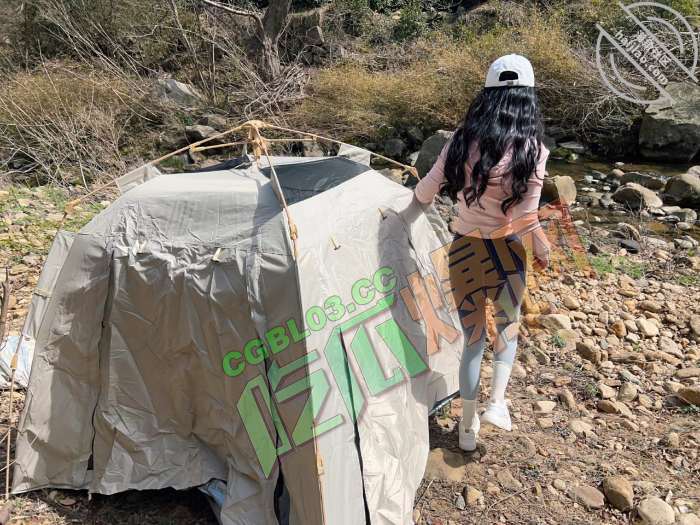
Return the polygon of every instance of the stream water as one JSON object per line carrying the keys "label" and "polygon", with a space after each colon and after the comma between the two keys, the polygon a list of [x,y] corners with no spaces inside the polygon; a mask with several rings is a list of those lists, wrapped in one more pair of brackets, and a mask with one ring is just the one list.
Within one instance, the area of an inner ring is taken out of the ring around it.
{"label": "stream water", "polygon": [[[584,179],[585,175],[590,175],[594,169],[607,175],[613,168],[612,162],[587,158],[581,158],[577,161],[553,160],[548,161],[547,168],[550,175],[566,175],[572,177],[576,184],[579,198],[587,193],[583,188],[592,188],[601,193],[603,184],[597,181],[588,184]],[[652,217],[644,221],[645,227],[655,234],[667,240],[671,240],[686,234],[700,240],[700,226],[696,223],[689,231],[680,231],[672,223],[659,221]],[[676,176],[687,172],[691,165],[675,164],[657,164],[641,162],[639,163],[626,163],[621,169],[626,172],[638,171],[643,172],[655,172],[668,177]],[[590,207],[588,211],[589,217],[594,216],[599,218],[598,226],[613,227],[620,222],[637,223],[636,217],[625,216],[603,207]],[[574,212],[575,218],[581,218],[581,214]]]}

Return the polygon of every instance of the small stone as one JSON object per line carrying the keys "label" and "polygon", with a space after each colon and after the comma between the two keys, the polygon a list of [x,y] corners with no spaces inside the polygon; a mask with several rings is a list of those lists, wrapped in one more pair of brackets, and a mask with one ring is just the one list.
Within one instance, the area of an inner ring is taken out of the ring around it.
{"label": "small stone", "polygon": [[542,326],[552,332],[556,332],[557,330],[564,329],[571,330],[571,319],[567,315],[559,314],[549,314],[545,315],[539,315],[539,321]]}
{"label": "small stone", "polygon": [[611,399],[615,397],[616,393],[615,389],[601,382],[597,384],[602,399]]}
{"label": "small stone", "polygon": [[638,397],[638,401],[639,405],[645,408],[650,408],[654,405],[652,399],[648,396],[644,394],[640,394]]}
{"label": "small stone", "polygon": [[693,387],[686,387],[680,388],[677,394],[679,398],[686,402],[688,404],[693,405],[700,406],[700,386]]}
{"label": "small stone", "polygon": [[600,351],[591,340],[587,339],[586,340],[577,342],[576,345],[576,351],[582,358],[587,360],[595,364],[599,364],[601,361],[601,353]]}
{"label": "small stone", "polygon": [[593,432],[593,426],[590,424],[580,419],[574,419],[569,422],[568,427],[575,435],[580,436],[585,436]]}
{"label": "small stone", "polygon": [[603,483],[603,491],[605,496],[612,506],[621,511],[626,512],[632,509],[634,496],[632,484],[625,478],[621,476],[613,476],[605,479]]}
{"label": "small stone", "polygon": [[455,507],[460,510],[465,510],[466,508],[466,503],[465,499],[462,494],[458,494],[455,503]]}
{"label": "small stone", "polygon": [[518,491],[522,489],[522,485],[521,482],[514,478],[511,473],[508,469],[501,469],[497,474],[497,479],[499,483],[504,489],[512,491]]}
{"label": "small stone", "polygon": [[493,483],[492,482],[488,482],[486,486],[486,493],[493,496],[497,495],[501,492],[499,487]]}
{"label": "small stone", "polygon": [[659,303],[652,301],[648,300],[644,300],[639,303],[639,308],[644,311],[647,311],[655,313],[659,313],[663,311],[663,307]]}
{"label": "small stone", "polygon": [[563,302],[564,306],[570,310],[578,310],[581,306],[581,304],[579,300],[574,296],[570,295],[566,295],[565,297],[564,295]]}
{"label": "small stone", "polygon": [[462,490],[462,495],[467,505],[471,507],[478,505],[479,503],[483,501],[483,496],[482,492],[471,486],[467,486]]}
{"label": "small stone", "polygon": [[700,368],[696,367],[692,367],[690,368],[684,368],[679,370],[674,374],[676,378],[683,379],[688,379],[698,377],[700,377]]}
{"label": "small stone", "polygon": [[424,477],[429,479],[433,478],[457,482],[461,481],[465,473],[466,467],[466,461],[463,455],[446,449],[437,448],[430,451],[427,463]]}
{"label": "small stone", "polygon": [[560,491],[565,491],[567,487],[567,483],[564,480],[560,479],[555,479],[552,484],[554,488]]}
{"label": "small stone", "polygon": [[667,446],[671,448],[676,448],[680,447],[680,437],[678,433],[674,432],[670,432],[663,438],[663,443]]}
{"label": "small stone", "polygon": [[677,343],[670,338],[665,336],[661,336],[658,342],[658,346],[660,351],[673,355],[681,359],[684,357],[682,352]]}
{"label": "small stone", "polygon": [[188,140],[192,143],[198,142],[212,137],[218,134],[217,130],[210,126],[203,125],[197,124],[199,125],[186,126],[185,131],[186,136]]}
{"label": "small stone", "polygon": [[623,337],[627,335],[627,329],[625,324],[622,320],[618,320],[611,324],[611,330],[615,335],[619,337]]}
{"label": "small stone", "polygon": [[527,376],[527,372],[526,371],[522,365],[516,361],[516,362],[513,363],[511,370],[511,376],[515,378],[522,379],[523,379]]}
{"label": "small stone", "polygon": [[600,491],[593,487],[585,485],[579,485],[572,488],[569,495],[577,502],[581,504],[588,509],[601,509],[604,505],[604,495]]}
{"label": "small stone", "polygon": [[638,432],[639,430],[639,426],[633,422],[626,419],[623,419],[621,422],[622,427],[633,432]]}
{"label": "small stone", "polygon": [[618,401],[629,402],[635,400],[638,394],[638,389],[634,384],[630,383],[623,383],[620,387],[617,397]]}
{"label": "small stone", "polygon": [[675,517],[673,508],[660,498],[656,497],[649,497],[642,501],[637,508],[638,515],[644,525],[672,525],[675,521]]}
{"label": "small stone", "polygon": [[556,402],[552,401],[536,401],[533,405],[536,412],[544,414],[552,412],[556,406]]}
{"label": "small stone", "polygon": [[540,428],[544,430],[551,428],[554,426],[554,422],[552,418],[542,417],[544,418],[539,418],[537,419],[537,423]]}
{"label": "small stone", "polygon": [[603,399],[603,400],[599,401],[597,405],[598,410],[605,413],[612,414],[621,414],[622,412],[621,408],[619,403],[615,401]]}
{"label": "small stone", "polygon": [[645,337],[653,337],[659,335],[659,329],[657,325],[651,321],[643,318],[636,319],[636,324],[641,334]]}
{"label": "small stone", "polygon": [[678,525],[700,525],[700,519],[697,515],[692,513],[686,514],[681,514],[678,519]]}
{"label": "small stone", "polygon": [[568,388],[563,388],[559,393],[559,398],[562,403],[570,410],[577,410],[577,404],[575,398],[572,393]]}
{"label": "small stone", "polygon": [[690,319],[690,325],[691,331],[694,335],[696,338],[700,338],[700,315],[693,315]]}

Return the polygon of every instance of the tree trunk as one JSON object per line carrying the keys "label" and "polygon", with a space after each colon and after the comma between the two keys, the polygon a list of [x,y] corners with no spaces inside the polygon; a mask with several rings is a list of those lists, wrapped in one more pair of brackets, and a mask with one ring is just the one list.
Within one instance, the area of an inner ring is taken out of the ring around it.
{"label": "tree trunk", "polygon": [[261,41],[259,44],[258,50],[260,55],[260,70],[263,76],[267,80],[272,80],[278,77],[281,73],[281,65],[277,42],[270,38],[265,34],[258,37]]}
{"label": "tree trunk", "polygon": [[278,45],[280,36],[286,27],[291,4],[291,0],[270,0],[269,5],[266,10],[259,28],[258,33],[261,72],[266,80],[272,80],[278,77],[281,73],[281,65]]}

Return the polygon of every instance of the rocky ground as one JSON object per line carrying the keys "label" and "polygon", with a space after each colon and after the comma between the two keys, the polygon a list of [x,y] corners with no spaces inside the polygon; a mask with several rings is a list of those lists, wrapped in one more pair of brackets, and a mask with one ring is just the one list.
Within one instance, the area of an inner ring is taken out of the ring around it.
{"label": "rocky ground", "polygon": [[[509,392],[515,428],[511,433],[485,428],[478,451],[466,455],[458,450],[456,424],[460,409],[457,401],[431,424],[432,449],[428,469],[416,503],[416,521],[427,524],[486,523],[560,524],[619,523],[663,523],[700,524],[700,470],[698,459],[700,444],[700,409],[687,401],[698,403],[700,370],[700,334],[698,260],[692,256],[694,267],[682,265],[687,256],[671,249],[654,255],[644,252],[644,256],[616,255],[624,265],[610,266],[598,257],[591,257],[591,268],[538,278],[539,284],[525,318],[522,348]],[[619,253],[618,247],[597,241],[603,247]],[[482,376],[491,375],[488,362]],[[482,387],[484,402],[489,381]],[[676,263],[669,269],[668,257]]]}
{"label": "rocky ground", "polygon": [[[638,519],[649,524],[700,524],[700,384],[700,262],[692,236],[685,244],[657,238],[644,223],[659,217],[650,213],[625,218],[627,226],[599,226],[585,207],[588,201],[580,198],[573,211],[585,254],[574,268],[569,251],[560,249],[560,260],[547,273],[532,276],[531,299],[526,305],[521,348],[509,391],[515,428],[510,433],[484,428],[478,451],[464,455],[457,447],[456,423],[460,408],[456,400],[431,420],[431,453],[426,475],[416,497],[415,519],[418,524],[443,525],[462,523],[552,524],[631,523]],[[0,523],[29,524],[216,524],[205,499],[195,490],[179,494],[173,491],[135,492],[89,500],[84,493],[49,489],[11,499],[11,518]],[[48,186],[29,190],[10,185],[0,190],[0,261],[9,265],[14,297],[9,314],[11,332],[19,330],[51,239],[60,222],[67,195]],[[109,202],[100,201],[79,207],[63,226],[75,230]],[[5,390],[0,397],[0,433],[7,433],[9,393]],[[13,425],[22,409],[23,393],[16,394]],[[490,362],[486,359],[482,392],[487,393]],[[4,440],[0,457],[5,458]]]}

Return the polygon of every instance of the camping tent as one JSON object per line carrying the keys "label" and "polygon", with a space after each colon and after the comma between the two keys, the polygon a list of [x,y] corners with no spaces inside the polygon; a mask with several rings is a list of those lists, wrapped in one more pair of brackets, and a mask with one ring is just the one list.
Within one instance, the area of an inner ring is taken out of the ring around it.
{"label": "camping tent", "polygon": [[[462,340],[456,313],[450,312],[431,263],[446,238],[446,226],[432,210],[409,221],[399,211],[408,208],[413,193],[371,169],[354,148],[335,156],[314,158],[248,156],[205,172],[164,174],[151,164],[119,180],[122,195],[77,233],[59,232],[46,261],[23,336],[35,340],[35,357],[18,435],[14,481],[14,493],[48,487],[83,489],[107,495],[131,489],[188,488],[221,479],[225,492],[218,520],[227,525],[277,524],[280,517],[280,493],[288,494],[289,524],[412,524],[413,501],[428,455],[427,410],[457,389],[457,371]],[[435,322],[448,329],[436,332]]]}

